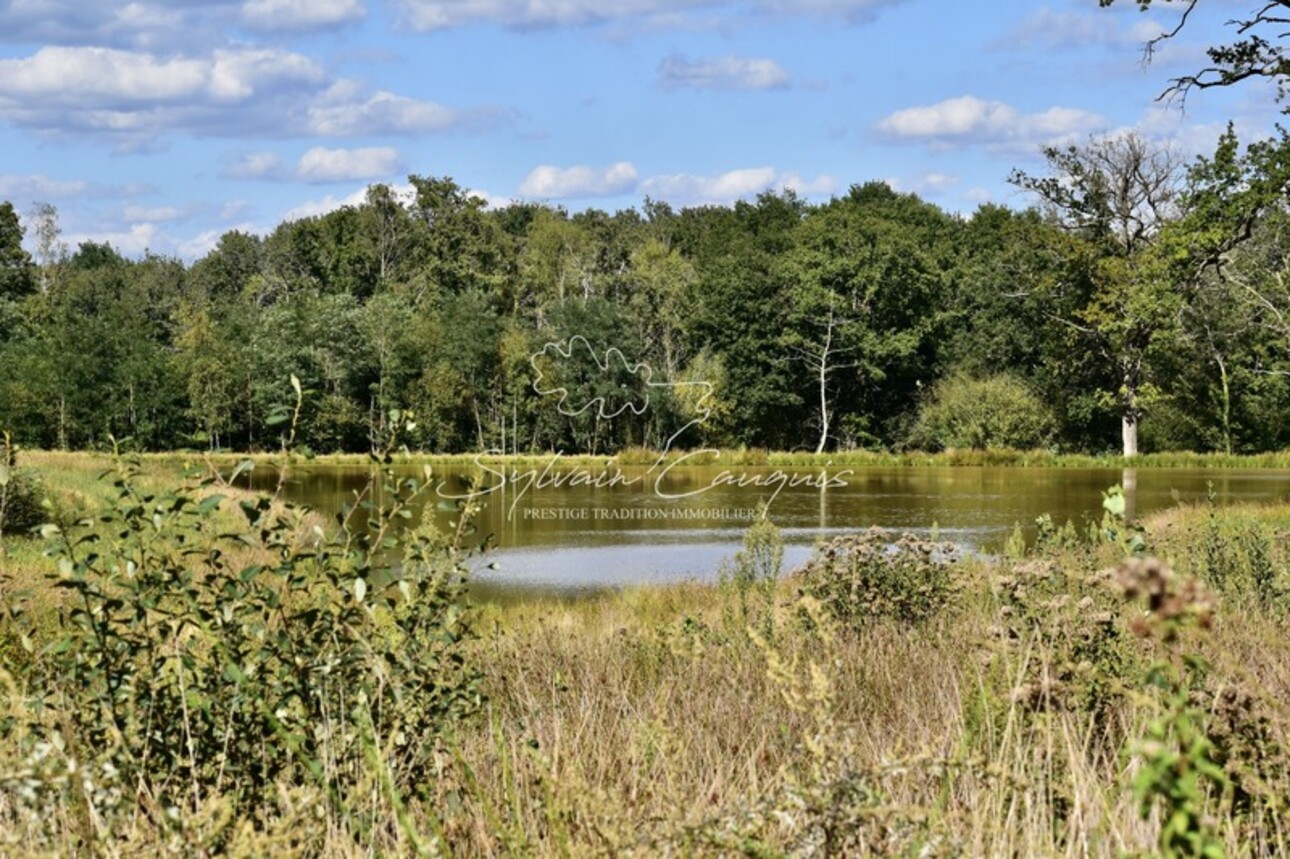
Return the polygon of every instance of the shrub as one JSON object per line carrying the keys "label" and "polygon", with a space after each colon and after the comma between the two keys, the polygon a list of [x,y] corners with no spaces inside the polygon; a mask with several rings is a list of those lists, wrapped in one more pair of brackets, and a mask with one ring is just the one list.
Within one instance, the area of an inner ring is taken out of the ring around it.
{"label": "shrub", "polygon": [[[369,825],[351,815],[374,790],[392,800],[432,780],[440,740],[479,703],[479,676],[464,662],[462,646],[471,631],[463,608],[465,523],[450,540],[425,525],[410,534],[400,566],[392,527],[407,518],[422,488],[418,481],[386,479],[383,507],[368,503],[341,516],[341,529],[330,538],[302,512],[264,497],[238,502],[247,527],[231,534],[214,478],[153,496],[136,489],[136,471],[124,466],[116,478],[117,497],[92,520],[62,529],[45,526],[56,545],[56,586],[69,593],[58,607],[62,638],[39,652],[28,681],[34,690],[25,728],[47,759],[55,749],[71,769],[101,773],[123,798],[144,789],[159,809],[177,809],[152,819],[162,830],[199,811],[203,796],[229,798],[232,812],[270,808],[284,789],[312,789],[360,835]],[[29,805],[67,801],[65,785],[38,779],[29,791]],[[112,829],[112,807],[96,808]]]}
{"label": "shrub", "polygon": [[[764,504],[759,511],[759,519],[745,532],[741,549],[730,563],[723,562],[719,571],[719,586],[724,595],[723,610],[727,627],[749,625],[760,613],[767,633],[772,632],[774,595],[783,564],[784,544],[780,531],[768,518]],[[750,597],[756,594],[759,605],[750,605]]]}
{"label": "shrub", "polygon": [[0,535],[27,533],[46,520],[46,513],[43,506],[44,494],[39,481],[34,475],[17,467],[16,449],[6,432],[0,439]]}
{"label": "shrub", "polygon": [[29,472],[11,469],[0,465],[0,534],[26,534],[45,521],[47,515],[43,505],[44,495],[39,479]]}
{"label": "shrub", "polygon": [[844,626],[859,627],[872,618],[886,618],[903,622],[920,622],[936,614],[948,601],[952,593],[951,571],[961,555],[959,548],[952,543],[929,541],[908,533],[893,541],[889,532],[875,528],[861,534],[838,537],[820,546],[810,561],[795,573],[802,591],[819,601]]}
{"label": "shrub", "polygon": [[955,375],[939,382],[920,412],[911,441],[917,446],[933,449],[958,448],[984,449],[995,448],[1029,449],[1044,446],[1051,440],[1055,425],[1050,409],[1034,395],[1024,383],[1014,377],[1002,375],[977,380],[963,375]]}

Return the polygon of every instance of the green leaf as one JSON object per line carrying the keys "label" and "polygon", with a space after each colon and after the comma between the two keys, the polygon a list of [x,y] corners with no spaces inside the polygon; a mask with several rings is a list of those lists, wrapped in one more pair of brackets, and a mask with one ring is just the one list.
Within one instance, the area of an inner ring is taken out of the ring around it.
{"label": "green leaf", "polygon": [[1126,500],[1120,487],[1116,486],[1108,490],[1105,496],[1103,503],[1104,509],[1114,517],[1121,518],[1124,516],[1126,508]]}

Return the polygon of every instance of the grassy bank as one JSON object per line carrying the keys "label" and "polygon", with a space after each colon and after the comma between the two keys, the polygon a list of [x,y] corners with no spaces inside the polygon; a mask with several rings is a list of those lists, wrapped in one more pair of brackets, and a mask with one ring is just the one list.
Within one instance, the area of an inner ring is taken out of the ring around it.
{"label": "grassy bank", "polygon": [[[172,466],[150,458],[133,481],[148,500],[141,505],[92,480],[100,461],[30,455],[60,505],[115,505],[91,547],[107,559],[71,573],[141,612],[158,646],[123,611],[116,631],[62,609],[58,623],[29,624],[7,614],[0,635],[8,702],[0,717],[0,850],[31,855],[511,856],[800,855],[986,856],[1290,855],[1285,813],[1290,792],[1290,506],[1183,507],[1152,517],[1137,532],[1108,512],[1100,538],[1044,531],[1040,544],[992,564],[969,558],[945,567],[922,542],[867,554],[864,539],[843,544],[810,576],[771,583],[774,534],[752,535],[722,585],[622,590],[575,601],[548,598],[479,607],[467,635],[442,605],[455,555],[445,535],[426,537],[420,566],[404,561],[412,589],[381,603],[361,552],[318,545],[281,509],[240,527],[237,559],[210,552],[253,499],[208,486],[193,499],[226,495],[207,512],[171,513]],[[111,686],[96,667],[96,629],[120,636],[146,674],[122,667],[134,686]],[[11,558],[40,558],[33,545],[10,542]],[[142,701],[173,720],[144,721]],[[141,592],[133,584],[150,570],[163,571]],[[48,591],[23,607],[49,612]],[[154,745],[137,740],[149,725],[162,734]],[[43,558],[31,572],[61,569]],[[1130,552],[1162,559],[1125,562]]]}
{"label": "grassy bank", "polygon": [[[663,462],[729,467],[858,468],[983,467],[1099,468],[1290,469],[1290,451],[1250,454],[1171,452],[1143,454],[1130,459],[1114,454],[1097,455],[1057,453],[1046,450],[961,450],[930,453],[913,451],[901,452],[841,451],[822,454],[751,449],[728,449],[717,452],[673,451],[664,456]],[[393,455],[393,463],[465,466],[480,462],[521,466],[546,466],[556,454],[441,454],[401,453]],[[141,461],[173,466],[188,462],[209,462],[229,467],[245,459],[265,466],[283,463],[286,458],[278,453],[188,452],[140,454]],[[602,467],[611,461],[624,466],[650,466],[659,461],[659,453],[634,447],[614,455],[558,455],[559,462],[568,466]],[[374,464],[367,454],[320,454],[309,458],[295,457],[292,462],[330,465],[367,466]],[[101,454],[52,453],[34,452],[30,456],[68,464],[75,469],[77,457],[88,457],[91,462],[104,461]]]}

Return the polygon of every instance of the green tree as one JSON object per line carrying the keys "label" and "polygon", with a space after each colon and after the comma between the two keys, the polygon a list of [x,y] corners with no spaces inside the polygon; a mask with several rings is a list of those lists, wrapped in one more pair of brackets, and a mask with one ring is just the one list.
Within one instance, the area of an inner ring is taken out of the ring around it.
{"label": "green tree", "polygon": [[19,298],[29,294],[35,290],[36,284],[34,267],[31,257],[22,246],[24,230],[11,203],[6,201],[0,204],[0,301]]}
{"label": "green tree", "polygon": [[187,411],[211,449],[220,449],[227,439],[235,418],[238,382],[243,373],[239,371],[240,351],[217,326],[207,306],[183,306],[177,313],[176,353],[175,358],[184,379],[188,401]]}
{"label": "green tree", "polygon": [[1123,453],[1127,458],[1138,454],[1139,424],[1144,410],[1159,391],[1152,378],[1152,358],[1177,332],[1183,297],[1173,281],[1170,260],[1155,252],[1156,240],[1167,223],[1178,218],[1183,176],[1181,160],[1169,149],[1155,146],[1134,132],[1092,139],[1083,146],[1046,150],[1050,173],[1037,177],[1015,171],[1009,181],[1038,196],[1052,218],[1079,240],[1072,263],[1076,269],[1084,268],[1090,289],[1083,305],[1061,320],[1079,335],[1079,342],[1096,353],[1116,377],[1117,390],[1103,392],[1108,402],[1114,402],[1121,419]]}
{"label": "green tree", "polygon": [[797,248],[784,256],[782,270],[791,285],[785,329],[779,341],[805,371],[819,408],[817,451],[823,451],[837,422],[835,409],[850,414],[852,427],[876,427],[871,419],[891,393],[898,392],[898,399],[913,399],[907,386],[931,370],[934,339],[945,310],[945,261],[939,257],[953,228],[947,218],[914,198],[898,195],[883,183],[854,187],[846,197],[836,199],[808,215],[797,232]]}

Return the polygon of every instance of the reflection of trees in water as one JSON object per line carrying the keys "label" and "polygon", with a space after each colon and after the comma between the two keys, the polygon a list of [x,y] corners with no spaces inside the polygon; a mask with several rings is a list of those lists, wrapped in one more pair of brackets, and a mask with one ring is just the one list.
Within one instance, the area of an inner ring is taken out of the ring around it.
{"label": "reflection of trees in water", "polygon": [[1123,468],[1121,482],[1125,500],[1125,521],[1131,523],[1136,520],[1136,503],[1138,476],[1136,468]]}

